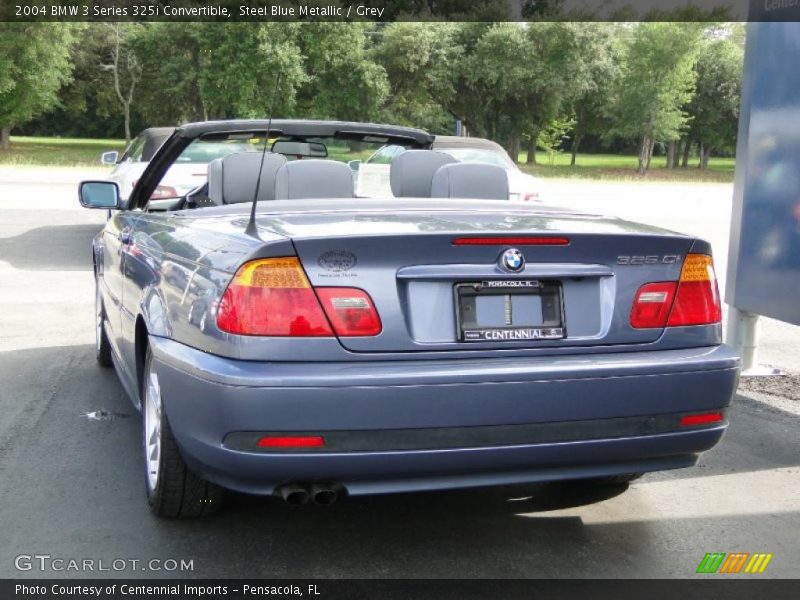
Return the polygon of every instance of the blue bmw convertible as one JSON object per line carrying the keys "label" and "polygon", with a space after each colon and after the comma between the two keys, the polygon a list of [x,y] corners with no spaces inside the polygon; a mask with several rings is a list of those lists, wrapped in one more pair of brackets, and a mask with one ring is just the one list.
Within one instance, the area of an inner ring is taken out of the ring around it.
{"label": "blue bmw convertible", "polygon": [[[418,129],[348,122],[276,120],[193,123],[178,127],[159,149],[125,201],[112,181],[86,181],[79,186],[82,206],[114,211],[92,248],[96,288],[96,348],[99,364],[113,367],[135,406],[141,410],[145,486],[151,511],[162,517],[195,517],[220,509],[225,490],[282,497],[289,504],[330,504],[342,496],[477,487],[572,479],[623,483],[645,472],[691,466],[723,436],[739,373],[739,357],[721,342],[721,306],[709,244],[701,239],[605,216],[510,202],[506,172],[496,165],[464,162],[430,149],[434,137]],[[207,181],[177,198],[155,192],[169,167],[205,144],[229,144],[232,151],[208,164]],[[402,147],[390,164],[391,194],[376,198],[357,197],[353,187],[359,162],[387,144]]]}

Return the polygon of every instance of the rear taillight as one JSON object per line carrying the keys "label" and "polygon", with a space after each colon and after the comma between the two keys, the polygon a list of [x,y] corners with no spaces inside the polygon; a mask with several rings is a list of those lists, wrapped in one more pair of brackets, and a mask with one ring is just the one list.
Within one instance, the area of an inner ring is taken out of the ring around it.
{"label": "rear taillight", "polygon": [[175,187],[164,185],[158,185],[151,195],[150,199],[153,200],[174,198],[178,198],[179,195]]}
{"label": "rear taillight", "polygon": [[522,193],[520,196],[521,200],[527,202],[537,202],[541,201],[540,198],[539,192],[529,192],[527,193]]}
{"label": "rear taillight", "polygon": [[688,254],[684,262],[673,307],[666,326],[678,326],[701,325],[721,322],[721,305],[712,256],[697,254]]}
{"label": "rear taillight", "polygon": [[294,257],[255,260],[245,264],[238,270],[222,297],[217,314],[217,324],[222,331],[243,335],[314,337],[333,336],[331,327],[298,259]]}
{"label": "rear taillight", "polygon": [[639,288],[636,295],[630,317],[631,326],[635,328],[661,328],[665,326],[672,306],[676,286],[676,282],[659,282],[646,284]]}
{"label": "rear taillight", "polygon": [[379,334],[382,328],[381,321],[369,295],[365,291],[355,288],[344,288],[329,287],[315,289],[325,311],[335,331],[338,336],[373,336]]}
{"label": "rear taillight", "polygon": [[242,335],[315,337],[348,336],[374,336],[381,332],[381,321],[369,295],[361,289],[338,287],[312,288],[299,260],[295,257],[254,260],[240,267],[222,297],[217,314],[217,324],[221,331]]}
{"label": "rear taillight", "polygon": [[697,254],[690,254],[686,256],[678,282],[657,282],[643,285],[637,292],[631,312],[630,323],[633,328],[654,328],[711,324],[721,322],[721,307],[712,256]]}

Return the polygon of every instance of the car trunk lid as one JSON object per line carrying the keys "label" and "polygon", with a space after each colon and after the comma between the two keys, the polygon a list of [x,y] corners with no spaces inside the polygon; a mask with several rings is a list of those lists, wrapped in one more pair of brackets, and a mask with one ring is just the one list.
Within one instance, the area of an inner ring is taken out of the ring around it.
{"label": "car trunk lid", "polygon": [[[522,348],[653,343],[664,329],[633,329],[628,318],[637,289],[646,282],[678,280],[682,261],[693,241],[690,237],[617,219],[554,209],[519,208],[496,202],[427,200],[384,203],[359,200],[357,209],[315,203],[259,216],[258,225],[290,238],[314,287],[356,287],[370,293],[384,326],[379,336],[339,339],[347,349],[359,352],[395,352],[469,350],[510,350]],[[540,330],[535,333],[469,337],[468,311],[480,306],[481,318],[471,324],[481,329]],[[519,249],[525,264],[517,273],[502,265],[502,256],[508,249]],[[462,298],[476,288],[481,295],[495,285],[498,297],[476,301]],[[525,238],[566,238],[564,245],[525,243]],[[462,238],[491,238],[480,243],[453,243]],[[523,316],[520,321],[506,320],[504,309]],[[545,306],[558,305],[548,316]],[[493,238],[512,238],[493,243]]]}

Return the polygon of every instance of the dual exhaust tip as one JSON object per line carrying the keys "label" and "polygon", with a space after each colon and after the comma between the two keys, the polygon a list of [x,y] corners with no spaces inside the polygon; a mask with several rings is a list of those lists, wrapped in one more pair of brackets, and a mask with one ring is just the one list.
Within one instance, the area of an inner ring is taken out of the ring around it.
{"label": "dual exhaust tip", "polygon": [[289,506],[302,506],[312,502],[317,505],[328,506],[334,504],[338,499],[342,490],[341,486],[337,486],[326,484],[317,483],[309,485],[291,484],[285,485],[278,488],[278,494]]}

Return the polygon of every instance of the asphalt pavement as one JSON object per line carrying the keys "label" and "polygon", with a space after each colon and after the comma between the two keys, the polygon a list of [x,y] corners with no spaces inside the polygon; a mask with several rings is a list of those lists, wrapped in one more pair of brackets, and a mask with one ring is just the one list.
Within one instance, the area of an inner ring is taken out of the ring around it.
{"label": "asphalt pavement", "polygon": [[[232,495],[227,510],[217,517],[195,521],[163,521],[150,516],[146,506],[138,418],[111,370],[98,368],[93,355],[93,289],[89,243],[104,221],[103,213],[78,208],[74,181],[94,174],[77,170],[0,169],[0,532],[0,577],[114,576],[285,577],[691,577],[706,552],[766,552],[774,555],[763,577],[798,577],[800,548],[800,415],[741,395],[735,400],[729,433],[695,468],[649,475],[631,485],[599,489],[572,483],[483,490],[348,499],[332,507],[289,508],[276,499]],[[708,230],[705,237],[725,236],[724,208],[729,186],[700,185],[698,190],[636,184],[602,184],[593,188],[582,182],[555,184],[562,204],[583,207],[592,197],[611,212],[669,225],[670,214],[678,226]],[[798,370],[798,329],[773,322],[763,329],[771,339],[763,354],[772,365]],[[29,563],[19,555],[48,555],[52,558],[125,566],[119,571],[17,570]],[[646,212],[638,200],[660,194],[685,198]],[[169,559],[191,564],[191,571],[168,571]],[[683,206],[694,206],[694,213],[679,213]],[[84,416],[102,410],[100,420]],[[709,207],[696,200],[708,197]]]}

